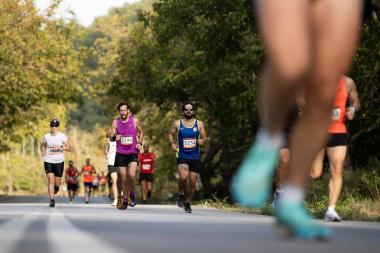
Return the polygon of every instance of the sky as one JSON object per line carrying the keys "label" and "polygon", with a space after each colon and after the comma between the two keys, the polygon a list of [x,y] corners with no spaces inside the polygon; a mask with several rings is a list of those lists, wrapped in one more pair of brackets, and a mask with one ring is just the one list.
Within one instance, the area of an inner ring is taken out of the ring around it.
{"label": "sky", "polygon": [[[59,17],[63,17],[66,10],[71,10],[75,13],[77,21],[82,25],[87,27],[91,24],[95,17],[102,16],[107,14],[109,9],[113,7],[119,7],[126,3],[131,3],[139,1],[137,0],[63,0],[60,8],[58,14]],[[35,0],[36,5],[40,10],[44,10],[45,8],[49,6],[50,0]]]}

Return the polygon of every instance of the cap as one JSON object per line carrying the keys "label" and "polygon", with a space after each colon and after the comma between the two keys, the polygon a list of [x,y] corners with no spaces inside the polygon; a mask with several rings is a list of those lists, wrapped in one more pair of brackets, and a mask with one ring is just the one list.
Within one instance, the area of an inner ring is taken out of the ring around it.
{"label": "cap", "polygon": [[57,119],[53,119],[50,123],[50,127],[59,127],[59,121]]}

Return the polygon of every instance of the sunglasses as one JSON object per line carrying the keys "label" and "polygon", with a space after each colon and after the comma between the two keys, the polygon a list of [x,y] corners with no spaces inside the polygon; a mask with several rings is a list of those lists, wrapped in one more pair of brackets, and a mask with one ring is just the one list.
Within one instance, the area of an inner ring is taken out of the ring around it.
{"label": "sunglasses", "polygon": [[58,128],[60,126],[53,125],[49,126],[53,128]]}

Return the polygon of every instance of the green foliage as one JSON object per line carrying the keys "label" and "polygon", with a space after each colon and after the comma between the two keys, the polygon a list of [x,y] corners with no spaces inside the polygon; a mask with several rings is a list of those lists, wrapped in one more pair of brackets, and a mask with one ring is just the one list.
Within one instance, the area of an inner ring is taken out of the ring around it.
{"label": "green foliage", "polygon": [[[0,2],[0,77],[0,136],[9,135],[15,127],[22,125],[32,118],[37,116],[39,109],[52,102],[57,103],[73,99],[77,90],[77,81],[79,77],[79,69],[80,63],[77,58],[77,53],[73,50],[71,42],[71,27],[58,20],[52,20],[48,17],[39,16],[32,1],[5,0]],[[4,138],[0,138],[0,143],[5,146]]]}
{"label": "green foliage", "polygon": [[[155,13],[147,12],[141,18],[146,27],[136,24],[129,37],[122,41],[117,69],[111,93],[121,97],[132,96],[132,102],[144,101],[157,104],[164,112],[172,110],[186,100],[196,101],[198,108],[198,117],[205,122],[210,136],[210,143],[204,150],[204,170],[202,174],[202,181],[206,196],[216,190],[227,195],[228,183],[244,152],[250,144],[258,124],[255,99],[255,88],[257,72],[262,63],[263,50],[258,37],[252,30],[250,11],[246,1],[231,1],[227,2],[213,1],[161,1],[153,5]],[[223,179],[220,185],[210,185],[210,179],[221,175]],[[169,147],[161,146],[162,150]]]}
{"label": "green foliage", "polygon": [[380,160],[380,152],[379,148],[380,138],[380,85],[380,22],[367,22],[363,27],[361,37],[361,42],[356,55],[351,75],[357,86],[358,93],[361,101],[361,108],[354,120],[349,123],[349,127],[351,135],[350,148],[350,155],[351,159],[355,165],[364,166],[369,164],[370,159],[374,159],[377,164]]}

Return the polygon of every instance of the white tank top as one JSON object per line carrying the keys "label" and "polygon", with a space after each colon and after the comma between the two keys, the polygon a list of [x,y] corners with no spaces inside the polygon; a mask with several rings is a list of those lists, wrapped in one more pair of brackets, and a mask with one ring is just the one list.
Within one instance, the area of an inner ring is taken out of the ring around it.
{"label": "white tank top", "polygon": [[116,141],[109,141],[109,146],[108,155],[107,160],[108,158],[108,165],[112,165],[113,166],[115,161],[116,151],[117,146]]}
{"label": "white tank top", "polygon": [[64,153],[63,148],[64,142],[68,141],[67,140],[67,138],[64,133],[59,132],[55,135],[50,134],[52,133],[48,133],[44,135],[44,143],[46,143],[46,153],[44,157],[44,161],[50,163],[60,163],[64,162]]}

